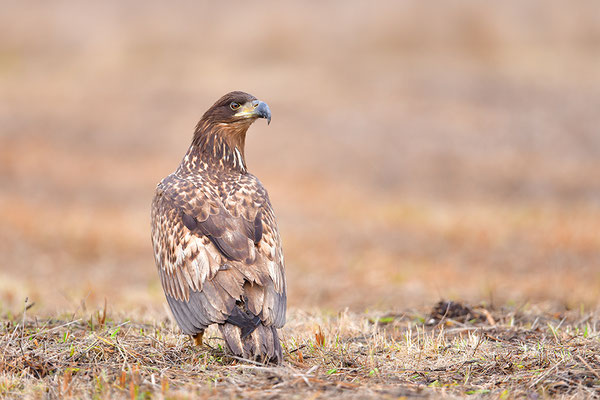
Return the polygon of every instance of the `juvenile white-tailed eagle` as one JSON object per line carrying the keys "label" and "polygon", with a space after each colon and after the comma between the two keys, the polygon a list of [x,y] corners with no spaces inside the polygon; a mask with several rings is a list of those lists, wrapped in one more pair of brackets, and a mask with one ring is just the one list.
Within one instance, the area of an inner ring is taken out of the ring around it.
{"label": "juvenile white-tailed eagle", "polygon": [[227,94],[217,101],[202,117],[196,127],[191,145],[176,171],[162,180],[157,187],[152,206],[152,239],[156,264],[167,301],[181,330],[195,339],[196,344],[201,344],[204,331],[210,324],[218,324],[228,349],[237,356],[265,361],[281,362],[282,352],[277,330],[284,325],[286,310],[286,284],[281,242],[274,214],[267,192],[257,177],[247,172],[244,154],[245,137],[249,127],[257,118],[271,119],[271,112],[267,104],[244,92],[236,91]]}

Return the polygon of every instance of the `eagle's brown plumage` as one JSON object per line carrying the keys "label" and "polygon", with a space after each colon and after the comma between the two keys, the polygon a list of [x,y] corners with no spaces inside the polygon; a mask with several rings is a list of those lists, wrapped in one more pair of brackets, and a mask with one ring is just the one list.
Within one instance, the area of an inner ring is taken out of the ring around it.
{"label": "eagle's brown plumage", "polygon": [[274,214],[266,190],[255,176],[247,172],[244,157],[244,145],[247,128],[258,118],[267,118],[270,122],[270,110],[266,104],[244,92],[231,92],[222,97],[202,117],[196,128],[191,146],[176,171],[161,181],[157,188],[152,207],[152,238],[156,264],[168,303],[181,330],[201,343],[202,334],[209,325],[218,324],[229,350],[239,356],[267,361],[281,362],[282,356],[277,330],[285,324],[286,302],[286,284],[281,242]]}

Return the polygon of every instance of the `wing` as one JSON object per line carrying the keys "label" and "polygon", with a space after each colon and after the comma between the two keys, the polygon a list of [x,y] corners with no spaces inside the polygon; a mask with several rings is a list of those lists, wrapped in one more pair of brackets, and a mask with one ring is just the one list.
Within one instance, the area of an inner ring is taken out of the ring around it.
{"label": "wing", "polygon": [[258,315],[266,326],[274,325],[279,328],[285,324],[286,302],[286,284],[284,266],[284,260],[280,237],[274,213],[265,189],[257,178],[251,174],[244,174],[235,186],[235,190],[231,191],[224,204],[231,215],[241,217],[248,222],[253,221],[256,258],[254,262],[242,266],[244,271],[250,271],[265,279],[257,284],[247,279],[244,286],[244,301],[251,314]]}
{"label": "wing", "polygon": [[[156,262],[163,288],[176,320],[184,333],[196,334],[212,323],[231,322],[244,328],[243,324],[255,326],[257,320],[266,325],[282,326],[285,321],[285,281],[280,240],[271,206],[266,193],[256,178],[243,182],[236,182],[234,187],[216,187],[205,182],[199,176],[190,180],[171,175],[158,185],[152,208],[152,235]],[[223,202],[220,195],[227,190],[231,195]],[[241,314],[235,305],[245,304]]]}

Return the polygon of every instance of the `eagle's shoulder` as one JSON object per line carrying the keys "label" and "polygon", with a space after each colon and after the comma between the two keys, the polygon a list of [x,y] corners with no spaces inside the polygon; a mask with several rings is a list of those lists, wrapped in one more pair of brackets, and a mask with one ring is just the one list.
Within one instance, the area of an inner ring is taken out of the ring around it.
{"label": "eagle's shoulder", "polygon": [[218,195],[216,188],[205,178],[201,176],[196,176],[192,178],[187,176],[181,176],[174,173],[164,178],[157,186],[155,193],[153,208],[161,207],[166,211],[172,209],[189,214],[193,214],[195,218],[204,221],[212,214],[218,214],[222,208],[222,203]]}

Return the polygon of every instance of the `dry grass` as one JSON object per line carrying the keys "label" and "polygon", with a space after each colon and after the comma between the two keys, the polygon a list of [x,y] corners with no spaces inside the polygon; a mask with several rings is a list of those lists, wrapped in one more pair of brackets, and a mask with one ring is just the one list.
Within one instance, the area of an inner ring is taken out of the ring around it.
{"label": "dry grass", "polygon": [[410,311],[400,314],[357,314],[346,312],[330,315],[293,310],[283,333],[285,360],[282,366],[263,365],[230,357],[223,350],[216,329],[210,329],[206,346],[195,349],[188,338],[178,334],[168,320],[145,323],[123,317],[113,319],[102,310],[92,315],[82,313],[41,320],[30,314],[7,316],[0,327],[0,395],[8,397],[86,398],[366,398],[428,397],[477,395],[507,398],[541,395],[574,398],[600,396],[600,314],[580,310],[553,312],[543,311],[531,306],[505,309],[440,302],[428,313]]}

